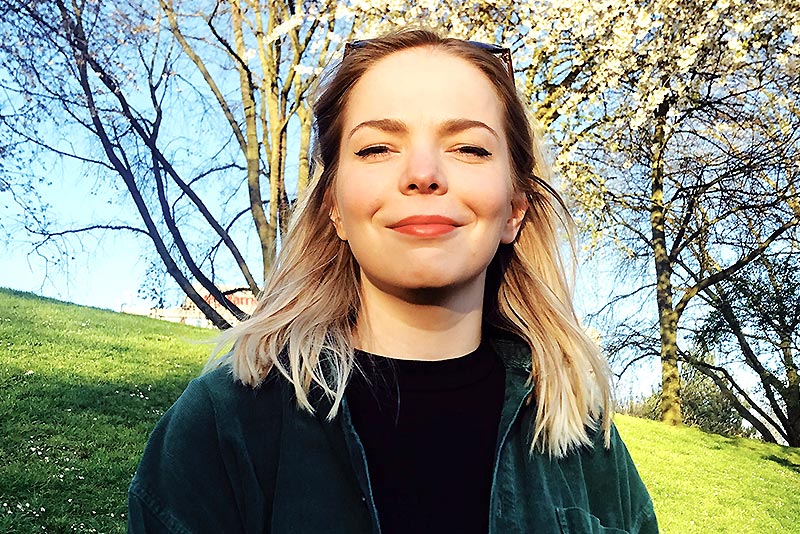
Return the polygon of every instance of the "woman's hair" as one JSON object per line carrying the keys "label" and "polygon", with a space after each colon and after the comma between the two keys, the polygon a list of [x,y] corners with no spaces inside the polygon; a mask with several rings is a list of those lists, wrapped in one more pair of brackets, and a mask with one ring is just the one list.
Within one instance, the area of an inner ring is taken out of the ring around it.
{"label": "woman's hair", "polygon": [[[253,315],[224,334],[209,367],[226,342],[235,341],[229,357],[236,378],[255,388],[275,369],[293,385],[298,405],[313,413],[309,392],[316,388],[333,401],[327,417],[331,420],[338,411],[354,361],[353,331],[360,305],[358,265],[347,243],[339,239],[329,217],[343,128],[344,111],[353,87],[373,65],[395,52],[418,47],[430,47],[465,60],[482,71],[492,83],[504,109],[504,128],[508,143],[515,191],[525,193],[529,206],[516,242],[500,246],[488,269],[484,308],[484,321],[514,334],[529,344],[533,358],[530,379],[534,385],[536,416],[532,431],[531,453],[537,448],[559,458],[575,446],[592,444],[588,432],[601,420],[608,444],[611,413],[610,370],[596,343],[590,339],[577,318],[572,305],[572,284],[566,273],[574,273],[575,257],[572,222],[559,196],[548,183],[549,174],[525,108],[515,90],[513,76],[500,58],[479,46],[456,39],[442,38],[430,31],[417,29],[401,31],[351,47],[339,65],[322,79],[315,105],[314,176],[303,199],[298,203],[286,236]],[[566,265],[560,251],[565,242],[562,234],[566,234],[571,261]]]}

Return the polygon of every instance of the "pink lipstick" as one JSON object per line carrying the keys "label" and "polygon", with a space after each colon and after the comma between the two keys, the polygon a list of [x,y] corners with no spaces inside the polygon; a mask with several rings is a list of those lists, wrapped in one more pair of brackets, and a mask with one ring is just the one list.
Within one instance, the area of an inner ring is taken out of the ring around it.
{"label": "pink lipstick", "polygon": [[420,237],[437,237],[448,233],[454,230],[460,225],[455,221],[447,217],[436,215],[415,215],[400,220],[388,226],[389,228],[401,233],[408,235]]}

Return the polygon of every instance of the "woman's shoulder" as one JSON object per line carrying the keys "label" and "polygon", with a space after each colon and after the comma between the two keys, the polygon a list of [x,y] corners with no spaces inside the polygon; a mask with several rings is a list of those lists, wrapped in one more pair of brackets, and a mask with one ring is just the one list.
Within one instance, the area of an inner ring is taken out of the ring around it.
{"label": "woman's shoulder", "polygon": [[[236,510],[234,503],[244,495],[252,495],[259,484],[255,473],[271,473],[268,463],[276,459],[283,413],[283,394],[280,380],[269,379],[255,389],[235,379],[229,367],[223,366],[192,380],[178,399],[165,413],[152,432],[129,490],[129,532],[220,532],[239,520],[234,513],[205,517],[206,508],[197,503],[225,503],[221,508]],[[250,466],[248,478],[238,471],[243,466]],[[169,526],[162,531],[158,525]]]}
{"label": "woman's shoulder", "polygon": [[597,424],[587,429],[589,443],[574,449],[563,458],[562,463],[566,465],[574,464],[574,468],[581,469],[586,477],[592,480],[618,480],[627,481],[631,478],[638,478],[635,465],[622,438],[619,433],[616,425],[611,421],[607,442],[606,437],[606,431],[598,420]]}
{"label": "woman's shoulder", "polygon": [[633,460],[615,424],[611,422],[609,440],[607,445],[603,428],[595,428],[590,432],[591,446],[581,448],[565,458],[563,468],[572,472],[570,476],[574,481],[582,481],[583,490],[587,495],[591,512],[602,519],[611,520],[611,524],[624,524],[630,532],[644,533],[657,532],[657,524],[652,501]]}
{"label": "woman's shoulder", "polygon": [[271,376],[257,387],[245,385],[235,377],[229,366],[225,365],[204,374],[192,380],[172,406],[166,411],[150,435],[145,455],[154,448],[167,449],[185,449],[195,451],[201,446],[218,447],[225,444],[249,439],[250,429],[262,427],[265,422],[273,422],[280,419],[283,411],[285,393],[280,378]]}
{"label": "woman's shoulder", "polygon": [[210,403],[217,412],[233,410],[237,410],[245,405],[259,405],[263,408],[279,409],[284,390],[284,381],[275,370],[269,373],[262,383],[257,386],[253,386],[245,384],[235,376],[231,365],[224,364],[196,378],[190,382],[179,401],[186,397],[186,403]]}
{"label": "woman's shoulder", "polygon": [[[177,400],[166,412],[152,433],[149,441],[151,445],[160,438],[166,441],[161,445],[181,446],[181,439],[194,447],[199,439],[213,442],[248,440],[249,429],[262,427],[265,421],[274,421],[282,416],[285,397],[283,381],[272,372],[257,388],[247,385],[237,379],[229,365],[223,365],[192,380]],[[179,440],[176,444],[169,440]]]}

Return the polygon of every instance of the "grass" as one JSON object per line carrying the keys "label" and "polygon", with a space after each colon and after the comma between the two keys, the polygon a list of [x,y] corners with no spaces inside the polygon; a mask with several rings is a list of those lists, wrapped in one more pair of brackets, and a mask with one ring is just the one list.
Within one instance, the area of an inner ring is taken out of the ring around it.
{"label": "grass", "polygon": [[[151,428],[162,414],[180,394],[188,381],[198,374],[210,350],[211,331],[63,303],[29,294],[0,289],[0,533],[68,532],[125,532],[126,491]],[[739,534],[800,533],[800,450],[744,439],[729,439],[690,428],[673,428],[651,421],[617,415],[616,422],[653,497],[663,534],[735,533]]]}
{"label": "grass", "polygon": [[662,533],[671,534],[781,534],[800,533],[800,449],[780,446],[746,438],[729,438],[703,432],[695,428],[675,428],[653,421],[618,415],[615,420],[653,499]]}
{"label": "grass", "polygon": [[190,379],[197,375],[210,351],[210,345],[197,342],[212,339],[211,331],[63,303],[27,294],[0,289],[0,532],[7,534],[41,532],[125,532],[126,491],[149,433],[161,414],[172,404]]}

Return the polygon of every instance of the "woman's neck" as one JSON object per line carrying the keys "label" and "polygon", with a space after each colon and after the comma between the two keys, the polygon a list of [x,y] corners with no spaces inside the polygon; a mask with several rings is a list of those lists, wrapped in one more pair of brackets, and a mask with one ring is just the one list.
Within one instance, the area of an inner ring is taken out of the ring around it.
{"label": "woman's neck", "polygon": [[427,360],[455,358],[473,352],[480,345],[484,286],[484,281],[481,277],[461,287],[404,290],[399,292],[387,292],[362,277],[361,292],[361,306],[355,333],[357,348],[375,354],[401,359]]}

